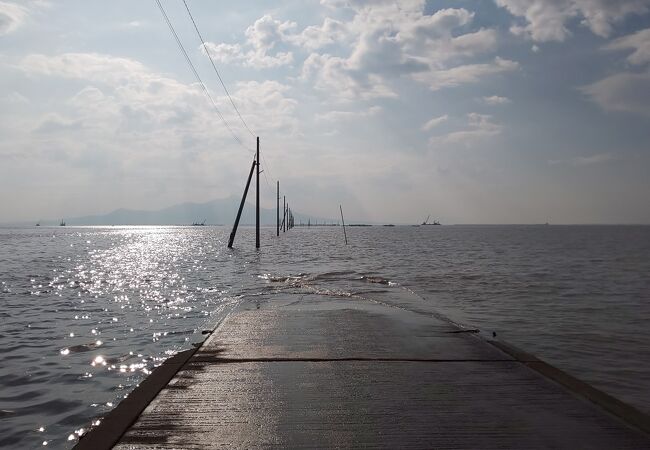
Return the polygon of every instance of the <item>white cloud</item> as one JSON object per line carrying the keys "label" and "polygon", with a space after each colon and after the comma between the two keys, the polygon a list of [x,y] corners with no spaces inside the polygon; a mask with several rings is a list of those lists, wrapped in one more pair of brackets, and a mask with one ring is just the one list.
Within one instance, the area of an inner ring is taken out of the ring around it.
{"label": "white cloud", "polygon": [[304,81],[313,80],[315,88],[329,93],[332,97],[348,101],[359,99],[365,100],[384,97],[397,97],[396,93],[384,83],[380,76],[372,74],[366,74],[350,69],[347,59],[326,54],[322,55],[313,52],[304,62],[301,77]]}
{"label": "white cloud", "polygon": [[424,14],[424,1],[388,2],[351,1],[334,3],[351,9],[354,13],[352,20],[337,28],[341,33],[336,40],[353,42],[348,57],[328,54],[313,53],[304,61],[302,79],[313,81],[316,88],[327,91],[344,100],[392,97],[396,95],[389,82],[398,77],[408,77],[428,85],[433,90],[479,81],[479,77],[516,68],[516,63],[498,58],[494,62],[474,65],[462,64],[464,60],[493,52],[497,45],[497,34],[495,30],[482,28],[475,31],[467,31],[474,19],[474,13],[462,8],[441,9],[430,15]]}
{"label": "white cloud", "polygon": [[308,50],[314,50],[346,40],[349,36],[349,31],[345,23],[328,17],[326,17],[321,26],[308,26],[301,32],[297,34],[285,36],[286,40],[296,45],[303,47]]}
{"label": "white cloud", "polygon": [[566,165],[570,166],[579,167],[597,165],[603,164],[619,160],[619,159],[610,153],[600,153],[587,156],[580,156],[568,159],[550,160],[548,161],[550,165]]}
{"label": "white cloud", "polygon": [[[207,50],[214,60],[226,63],[235,63],[245,66],[259,69],[277,67],[292,64],[294,55],[289,51],[280,51],[272,52],[279,44],[288,40],[288,36],[297,25],[293,22],[288,21],[282,22],[269,15],[264,15],[245,30],[246,42],[242,45],[237,43],[233,44],[206,42]],[[206,50],[202,47],[202,51]]]}
{"label": "white cloud", "polygon": [[621,37],[613,41],[604,48],[608,50],[634,50],[627,58],[627,61],[631,64],[638,65],[642,65],[650,63],[650,28],[647,28],[626,36]]}
{"label": "white cloud", "polygon": [[30,103],[29,99],[24,96],[18,92],[13,91],[15,92],[11,92],[1,99],[4,102],[15,105],[25,105]]}
{"label": "white cloud", "polygon": [[137,28],[141,28],[147,25],[149,23],[148,22],[140,20],[134,20],[128,22],[124,24],[123,25],[124,28],[130,28],[134,29]]}
{"label": "white cloud", "polygon": [[65,132],[76,132],[83,127],[83,120],[71,120],[56,114],[48,114],[45,118],[34,130],[35,133],[49,134]]}
{"label": "white cloud", "polygon": [[494,106],[499,105],[503,105],[512,103],[510,99],[509,98],[495,95],[491,96],[486,96],[481,98],[481,101],[486,104]]}
{"label": "white cloud", "polygon": [[66,53],[54,56],[49,56],[41,54],[34,54],[26,56],[20,63],[18,67],[29,75],[47,75],[67,78],[86,79],[111,84],[123,84],[150,74],[143,64],[135,60],[94,53]]}
{"label": "white cloud", "polygon": [[365,110],[357,111],[345,111],[337,110],[329,111],[325,113],[316,115],[316,119],[320,121],[332,122],[354,120],[361,118],[366,118],[370,117],[375,116],[381,112],[382,108],[378,106],[373,106]]}
{"label": "white cloud", "polygon": [[507,9],[512,15],[524,19],[525,25],[515,25],[510,29],[513,34],[526,36],[538,42],[557,41],[564,41],[571,33],[567,26],[570,21],[578,19],[595,34],[602,37],[611,36],[613,25],[623,20],[626,16],[634,14],[646,14],[650,9],[650,1],[644,0],[495,0],[497,5]]}
{"label": "white cloud", "polygon": [[502,126],[492,121],[493,116],[475,113],[470,113],[467,115],[468,125],[466,129],[449,133],[444,135],[434,136],[430,138],[429,143],[430,148],[435,148],[441,145],[460,145],[468,147],[479,141],[499,135],[502,131]]}
{"label": "white cloud", "polygon": [[0,2],[0,36],[6,35],[14,31],[23,24],[28,14],[27,9],[23,6],[18,5],[14,3]]}
{"label": "white cloud", "polygon": [[448,120],[448,114],[447,116],[446,114],[441,116],[432,118],[424,124],[422,125],[421,130],[424,131],[428,131],[440,125]]}
{"label": "white cloud", "polygon": [[455,87],[463,84],[476,83],[486,76],[512,71],[519,68],[519,64],[513,61],[497,57],[493,62],[489,63],[463,65],[444,70],[426,72],[413,75],[413,78],[427,85],[431,90],[435,91],[444,88]]}
{"label": "white cloud", "polygon": [[245,121],[259,134],[281,130],[285,135],[299,133],[299,122],[295,112],[298,102],[294,99],[287,96],[291,88],[277,81],[268,80],[263,82],[253,81],[237,83],[232,95],[235,102],[243,113]]}
{"label": "white cloud", "polygon": [[[512,69],[516,63],[498,58],[494,62],[475,65],[459,64],[467,59],[493,52],[497,46],[497,33],[495,29],[466,30],[473,22],[475,14],[463,8],[446,8],[429,15],[424,13],[424,0],[410,0],[396,3],[389,1],[374,1],[322,2],[328,6],[336,5],[352,10],[352,18],[346,21],[325,17],[320,25],[311,25],[299,31],[295,22],[278,20],[267,14],[254,22],[246,31],[246,40],[242,43],[207,43],[208,50],[215,60],[258,68],[290,65],[294,59],[291,45],[312,52],[304,59],[300,79],[313,83],[316,89],[329,93],[332,98],[345,101],[397,96],[390,82],[397,77],[406,76],[430,85],[435,89],[479,81],[478,77]],[[331,53],[319,50],[335,44],[342,44]],[[347,56],[339,52],[346,47],[350,49]]]}
{"label": "white cloud", "polygon": [[650,74],[646,73],[619,73],[582,88],[581,90],[603,109],[607,111],[635,113],[650,116]]}
{"label": "white cloud", "polygon": [[[59,140],[66,151],[79,157],[86,151],[77,142],[104,142],[110,149],[108,155],[131,167],[154,155],[173,155],[186,148],[202,154],[209,148],[221,148],[220,153],[242,151],[214,112],[210,103],[198,85],[183,83],[153,71],[138,61],[101,54],[74,53],[53,56],[41,55],[28,55],[17,66],[31,77],[59,77],[73,80],[81,86],[65,103],[57,105],[56,114],[32,118],[35,122],[32,128],[42,139],[46,136]],[[258,132],[281,132],[285,135],[295,134],[298,127],[295,111],[296,101],[286,96],[290,88],[276,81],[254,82],[237,83],[232,91],[232,96],[247,123]],[[252,139],[243,128],[225,95],[219,96],[213,93],[213,97],[230,126],[249,147],[253,146]]]}

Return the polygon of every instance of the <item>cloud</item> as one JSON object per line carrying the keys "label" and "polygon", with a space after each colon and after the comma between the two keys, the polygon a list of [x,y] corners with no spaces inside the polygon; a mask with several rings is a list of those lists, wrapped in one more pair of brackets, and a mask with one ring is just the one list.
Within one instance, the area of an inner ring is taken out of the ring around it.
{"label": "cloud", "polygon": [[291,89],[288,85],[270,79],[262,82],[254,81],[240,82],[236,84],[232,96],[240,111],[244,111],[244,120],[259,134],[266,132],[281,131],[286,135],[299,133],[299,121],[295,114],[298,103],[295,99],[286,96]]}
{"label": "cloud", "polygon": [[320,121],[332,122],[354,120],[361,118],[366,118],[370,117],[375,116],[380,113],[383,109],[378,106],[373,106],[365,110],[357,111],[347,111],[335,110],[322,114],[317,114],[316,119]]}
{"label": "cloud", "polygon": [[627,60],[630,64],[637,65],[642,65],[650,63],[650,28],[647,28],[626,36],[621,37],[613,41],[604,48],[607,50],[634,50],[627,58]]}
{"label": "cloud", "polygon": [[431,119],[424,124],[422,125],[421,130],[424,131],[428,131],[440,125],[448,120],[448,115],[442,115],[444,116],[435,117]]}
{"label": "cloud", "polygon": [[13,91],[15,92],[11,92],[1,99],[0,100],[7,103],[15,105],[25,105],[30,103],[30,100],[18,92]]}
{"label": "cloud", "polygon": [[328,17],[326,17],[320,26],[308,26],[298,34],[284,36],[287,41],[311,51],[318,49],[340,42],[345,41],[349,36],[349,30],[345,23]]}
{"label": "cloud", "polygon": [[459,86],[463,84],[474,83],[478,82],[483,78],[487,76],[516,70],[520,67],[517,62],[496,57],[494,61],[490,63],[472,64],[463,65],[444,70],[431,71],[413,75],[413,78],[427,85],[433,92],[440,89]]}
{"label": "cloud", "polygon": [[580,156],[568,159],[550,160],[547,162],[551,165],[566,165],[575,167],[579,167],[597,165],[613,162],[619,159],[613,155],[609,153],[600,153],[587,156]]}
{"label": "cloud", "polygon": [[[35,119],[37,123],[31,128],[38,136],[53,135],[71,155],[81,157],[86,150],[79,143],[105,142],[110,156],[133,168],[152,157],[165,157],[158,163],[165,165],[171,156],[181,151],[188,152],[186,161],[188,165],[197,158],[215,158],[207,149],[220,148],[219,154],[242,151],[217,116],[210,103],[198,85],[182,83],[152,70],[136,60],[92,53],[71,53],[51,56],[35,54],[24,57],[17,66],[31,77],[62,78],[71,80],[80,88],[63,103],[56,105],[57,114]],[[299,127],[295,114],[296,101],[286,96],[290,88],[276,81],[238,83],[231,91],[232,97],[249,126],[259,132],[281,132],[285,135],[295,135]],[[225,95],[212,95],[231,128],[252,149],[253,140],[244,129]]]}
{"label": "cloud", "polygon": [[0,36],[6,35],[14,31],[23,24],[28,14],[28,10],[24,7],[14,3],[0,2]]}
{"label": "cloud", "polygon": [[[226,63],[236,63],[246,67],[250,67],[259,69],[277,67],[291,64],[293,60],[293,53],[288,51],[271,53],[280,43],[287,41],[290,33],[297,25],[293,22],[288,21],[282,22],[269,15],[264,15],[245,30],[246,40],[243,45],[237,43],[233,44],[206,42],[207,50],[214,60]],[[201,46],[202,51],[206,50]]]}
{"label": "cloud", "polygon": [[571,33],[567,26],[570,21],[578,19],[595,34],[602,37],[608,37],[612,34],[613,25],[623,20],[626,16],[636,14],[640,15],[647,13],[650,9],[650,2],[645,0],[502,0],[495,0],[497,5],[506,9],[513,15],[524,20],[524,25],[513,25],[510,31],[514,34],[525,36],[538,42],[559,41],[564,41]]}
{"label": "cloud", "polygon": [[[647,71],[638,73],[622,72],[615,74],[587,86],[581,88],[582,92],[605,111],[633,113],[650,116],[650,75]],[[650,27],[616,39],[606,45],[604,49],[610,51],[631,51],[626,59],[629,64],[639,66],[647,66],[650,62]]]}
{"label": "cloud", "polygon": [[501,134],[503,127],[491,120],[493,116],[475,113],[470,113],[467,115],[468,125],[465,130],[455,131],[444,135],[434,136],[430,138],[429,143],[430,148],[442,145],[460,145],[468,147],[479,141],[481,141],[487,138],[491,138]]}
{"label": "cloud", "polygon": [[581,88],[582,92],[584,93],[593,101],[606,111],[635,113],[650,116],[650,74],[646,73],[620,73],[611,76],[587,86]]}
{"label": "cloud", "polygon": [[337,25],[338,34],[337,41],[351,42],[349,56],[343,56],[313,52],[304,61],[301,79],[313,81],[315,88],[330,92],[342,100],[364,99],[396,96],[390,82],[400,77],[407,77],[430,86],[433,90],[479,81],[479,77],[515,68],[517,63],[497,58],[492,63],[474,64],[461,64],[465,60],[493,52],[497,46],[497,30],[483,28],[473,31],[466,30],[474,21],[474,13],[462,8],[451,8],[441,9],[431,14],[424,14],[424,1],[388,2],[374,2],[352,1],[348,2],[334,2],[352,10],[355,14],[349,22]]}
{"label": "cloud", "polygon": [[40,54],[31,54],[22,59],[17,67],[30,75],[45,75],[77,79],[86,79],[109,84],[127,84],[131,81],[150,75],[148,69],[142,64],[135,60],[94,53],[67,53],[51,56]]}
{"label": "cloud", "polygon": [[311,80],[315,89],[328,92],[332,97],[347,101],[359,99],[366,100],[384,97],[384,98],[397,97],[396,93],[386,84],[380,76],[373,74],[366,74],[350,68],[349,63],[345,58],[338,57],[327,54],[321,55],[313,52],[304,62],[301,75],[301,79],[305,81]]}
{"label": "cloud", "polygon": [[[476,14],[463,8],[445,8],[428,15],[424,13],[425,0],[409,0],[396,3],[391,1],[370,1],[322,2],[327,6],[337,5],[349,9],[352,15],[345,21],[326,16],[319,25],[311,25],[299,30],[295,22],[279,20],[267,14],[256,20],[245,32],[246,40],[241,43],[207,43],[207,50],[216,61],[256,68],[275,67],[290,65],[294,60],[294,50],[311,52],[303,60],[300,80],[312,83],[316,89],[327,93],[334,99],[345,101],[398,97],[390,83],[398,77],[410,77],[417,81],[432,85],[433,90],[478,81],[479,77],[512,69],[514,62],[496,58],[494,62],[477,65],[463,64],[463,61],[495,51],[497,46],[497,30],[484,28],[469,30]],[[321,50],[337,44],[341,45],[325,52]],[[432,83],[438,77],[446,80]],[[476,70],[476,75],[467,73]]]}
{"label": "cloud", "polygon": [[74,132],[80,130],[83,126],[82,120],[69,120],[58,115],[54,114],[50,114],[46,119],[42,121],[34,131],[35,133],[44,134],[49,134],[63,132]]}
{"label": "cloud", "polygon": [[491,96],[486,96],[481,98],[481,101],[486,104],[492,106],[509,104],[512,103],[510,99],[509,98],[495,95]]}

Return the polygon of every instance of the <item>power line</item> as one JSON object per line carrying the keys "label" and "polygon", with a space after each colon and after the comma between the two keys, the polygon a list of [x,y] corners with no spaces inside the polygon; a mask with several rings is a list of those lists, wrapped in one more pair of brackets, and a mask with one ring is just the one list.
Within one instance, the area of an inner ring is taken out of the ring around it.
{"label": "power line", "polygon": [[271,187],[271,185],[269,183],[267,178],[266,177],[266,171],[269,171],[269,175],[271,175],[270,172],[270,167],[267,162],[264,156],[264,153],[262,153],[261,156],[264,163],[265,170],[264,173],[265,179],[267,183],[267,186],[268,184],[270,189]]}
{"label": "power line", "polygon": [[[182,0],[196,32],[216,74],[222,86],[239,118],[246,129],[254,138],[256,135],[248,126],[232,98],[219,72],[208,48],[206,43],[190,10],[186,0]],[[269,186],[270,187],[266,173],[268,171],[270,176],[270,167],[265,158],[263,152],[261,155],[266,169],[263,173],[266,181]]]}
{"label": "power line", "polygon": [[217,68],[215,63],[203,38],[199,30],[195,20],[187,4],[186,0],[183,0],[184,5],[193,24],[195,30],[199,38],[215,72],[219,80],[233,107],[247,131],[254,137],[257,137],[251,130],[246,123],[231,96]]}
{"label": "power line", "polygon": [[224,125],[228,130],[236,141],[243,147],[250,151],[253,151],[247,147],[235,133],[226,120],[217,106],[216,103],[205,85],[199,75],[184,47],[161,3],[160,0],[155,0],[177,44],[190,68],[205,94],[209,99],[211,103]]}

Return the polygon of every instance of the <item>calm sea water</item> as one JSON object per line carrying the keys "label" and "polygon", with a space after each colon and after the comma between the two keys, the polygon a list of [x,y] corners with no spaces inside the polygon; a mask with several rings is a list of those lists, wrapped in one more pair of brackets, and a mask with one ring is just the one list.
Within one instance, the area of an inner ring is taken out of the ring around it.
{"label": "calm sea water", "polygon": [[0,229],[0,447],[16,448],[52,447],[69,449],[86,429],[116,405],[139,381],[171,354],[203,340],[202,329],[211,328],[240,302],[259,302],[277,295],[298,296],[305,291],[382,302],[421,313],[439,312],[457,322],[492,333],[544,359],[643,410],[650,411],[650,231],[648,226],[406,226],[402,227],[356,227],[347,229],[350,245],[344,246],[341,227],[298,227],[276,239],[274,229],[263,228],[261,251],[254,250],[253,229],[243,228],[239,232],[235,250],[228,250],[225,244],[230,230],[222,227],[141,227]]}

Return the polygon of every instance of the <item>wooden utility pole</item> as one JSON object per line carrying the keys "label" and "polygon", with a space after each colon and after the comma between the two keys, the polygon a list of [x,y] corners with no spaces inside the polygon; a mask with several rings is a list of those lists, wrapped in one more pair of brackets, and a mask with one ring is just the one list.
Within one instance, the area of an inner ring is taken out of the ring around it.
{"label": "wooden utility pole", "polygon": [[277,181],[277,210],[276,208],[277,214],[277,219],[276,234],[279,238],[280,230],[280,226],[279,207],[279,198],[280,200],[279,191],[279,181]]}
{"label": "wooden utility pole", "polygon": [[342,221],[343,228],[345,240],[345,244],[347,245],[348,244],[346,232],[345,227],[344,219],[343,216],[342,207],[340,204],[340,209]]}
{"label": "wooden utility pole", "polygon": [[260,146],[259,137],[257,137],[257,148],[256,159],[257,163],[256,176],[256,248],[260,248],[260,152]]}
{"label": "wooden utility pole", "polygon": [[236,218],[234,225],[229,238],[228,248],[232,248],[237,230],[240,219],[243,209],[249,188],[254,170],[256,165],[256,161],[253,161],[244,192]]}

